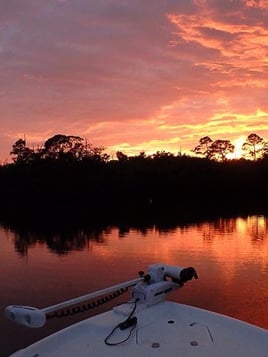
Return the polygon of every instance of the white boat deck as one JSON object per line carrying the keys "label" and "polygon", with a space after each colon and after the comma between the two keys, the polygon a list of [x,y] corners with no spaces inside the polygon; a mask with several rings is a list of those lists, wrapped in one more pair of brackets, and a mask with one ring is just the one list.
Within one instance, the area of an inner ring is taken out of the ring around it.
{"label": "white boat deck", "polygon": [[[104,341],[116,325],[125,320],[133,305],[122,305],[120,313],[120,307],[116,309],[85,320],[58,332],[12,355],[12,357],[66,357],[70,356],[74,357],[93,356],[97,357],[112,356],[121,357],[144,356],[193,357],[191,356],[205,357],[268,357],[268,331],[234,319],[203,310],[180,304],[169,302],[162,302],[142,310],[138,306],[136,311],[137,323],[130,337],[126,342],[113,346],[106,345]],[[120,342],[128,336],[131,328],[124,330],[117,329],[108,341],[112,342]]]}

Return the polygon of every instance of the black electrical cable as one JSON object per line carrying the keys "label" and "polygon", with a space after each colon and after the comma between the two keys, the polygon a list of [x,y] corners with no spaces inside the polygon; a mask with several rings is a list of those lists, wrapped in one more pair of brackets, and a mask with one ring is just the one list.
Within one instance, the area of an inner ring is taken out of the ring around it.
{"label": "black electrical cable", "polygon": [[[113,346],[121,344],[127,341],[131,337],[132,333],[135,328],[137,324],[137,317],[132,315],[136,312],[135,311],[137,306],[137,303],[139,299],[136,299],[134,302],[134,306],[127,319],[124,321],[116,325],[113,329],[105,339],[104,341],[106,345],[111,346]],[[129,332],[128,336],[124,339],[120,341],[116,342],[110,342],[108,341],[112,336],[117,329],[124,330],[130,327],[131,327],[132,327]]]}

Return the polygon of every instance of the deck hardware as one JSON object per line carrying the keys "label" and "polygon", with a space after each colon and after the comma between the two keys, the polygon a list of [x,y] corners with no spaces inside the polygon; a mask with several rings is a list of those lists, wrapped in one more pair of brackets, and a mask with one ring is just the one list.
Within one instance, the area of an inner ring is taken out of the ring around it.
{"label": "deck hardware", "polygon": [[152,344],[152,348],[159,348],[160,346],[161,345],[157,342],[153,342]]}

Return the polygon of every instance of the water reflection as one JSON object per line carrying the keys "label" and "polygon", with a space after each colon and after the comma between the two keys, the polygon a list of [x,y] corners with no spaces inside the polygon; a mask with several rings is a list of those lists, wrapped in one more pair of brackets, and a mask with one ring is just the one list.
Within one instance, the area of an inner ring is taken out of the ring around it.
{"label": "water reflection", "polygon": [[[69,228],[55,230],[44,227],[26,228],[0,226],[0,283],[2,290],[0,298],[0,307],[2,311],[6,305],[15,304],[45,306],[136,277],[139,270],[146,270],[149,264],[162,262],[173,265],[193,266],[198,270],[199,279],[181,290],[173,299],[180,302],[222,313],[268,328],[268,223],[268,218],[264,216],[250,216],[251,217],[224,218],[203,222],[178,224],[168,223],[146,224],[144,223],[90,226],[83,228]],[[25,342],[30,343],[34,341],[31,331],[20,332],[22,340],[10,339],[9,335],[18,336],[18,327],[2,319],[0,325],[5,345],[2,350],[10,353],[21,347]],[[36,331],[36,339],[59,327],[59,325],[48,325],[48,330]]]}
{"label": "water reflection", "polygon": [[252,244],[263,244],[267,240],[268,232],[268,218],[264,216],[252,216],[248,217],[228,218],[220,218],[210,222],[201,222],[194,224],[181,224],[178,226],[173,225],[153,224],[148,225],[142,224],[129,225],[125,223],[116,227],[108,226],[88,227],[83,229],[53,230],[47,231],[43,229],[35,230],[20,228],[12,229],[5,226],[5,231],[13,233],[14,250],[22,256],[27,256],[29,248],[44,244],[52,252],[59,255],[65,255],[73,251],[80,251],[89,246],[89,242],[103,243],[109,241],[109,236],[114,229],[118,229],[118,237],[123,238],[128,236],[134,232],[142,236],[146,236],[154,232],[163,237],[170,234],[189,235],[190,230],[193,240],[195,235],[200,233],[205,243],[212,244],[214,240],[232,239],[238,235],[241,239],[241,243],[245,248],[245,241],[244,237],[248,236]]}
{"label": "water reflection", "polygon": [[252,241],[262,242],[267,236],[268,229],[267,224],[267,218],[266,218],[263,216],[252,216],[254,217],[249,217],[247,220],[247,230],[252,239]]}
{"label": "water reflection", "polygon": [[107,234],[109,233],[109,229],[98,228],[100,229],[93,229],[89,231],[79,230],[71,231],[73,230],[64,231],[40,233],[29,231],[22,230],[18,230],[14,232],[14,247],[16,252],[23,256],[27,256],[29,248],[32,248],[38,244],[45,244],[49,249],[51,251],[59,255],[64,255],[69,253],[69,252],[82,250],[88,246],[88,242],[92,240],[102,243],[107,239]]}

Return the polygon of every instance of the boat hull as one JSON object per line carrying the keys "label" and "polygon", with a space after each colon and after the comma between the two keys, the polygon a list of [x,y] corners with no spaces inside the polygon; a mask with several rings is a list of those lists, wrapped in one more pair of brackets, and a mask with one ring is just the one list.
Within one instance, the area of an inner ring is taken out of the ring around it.
{"label": "boat hull", "polygon": [[100,357],[107,356],[115,357],[126,356],[150,356],[189,357],[193,356],[220,357],[268,357],[268,331],[250,324],[215,313],[185,305],[171,302],[162,302],[145,309],[137,309],[135,315],[137,319],[137,324],[130,335],[131,326],[124,330],[117,328],[108,341],[116,344],[112,346],[105,344],[104,340],[119,323],[125,320],[128,313],[133,308],[124,304],[122,309],[118,308],[84,320],[43,339],[26,348],[15,353],[11,357],[29,357],[90,356]]}

